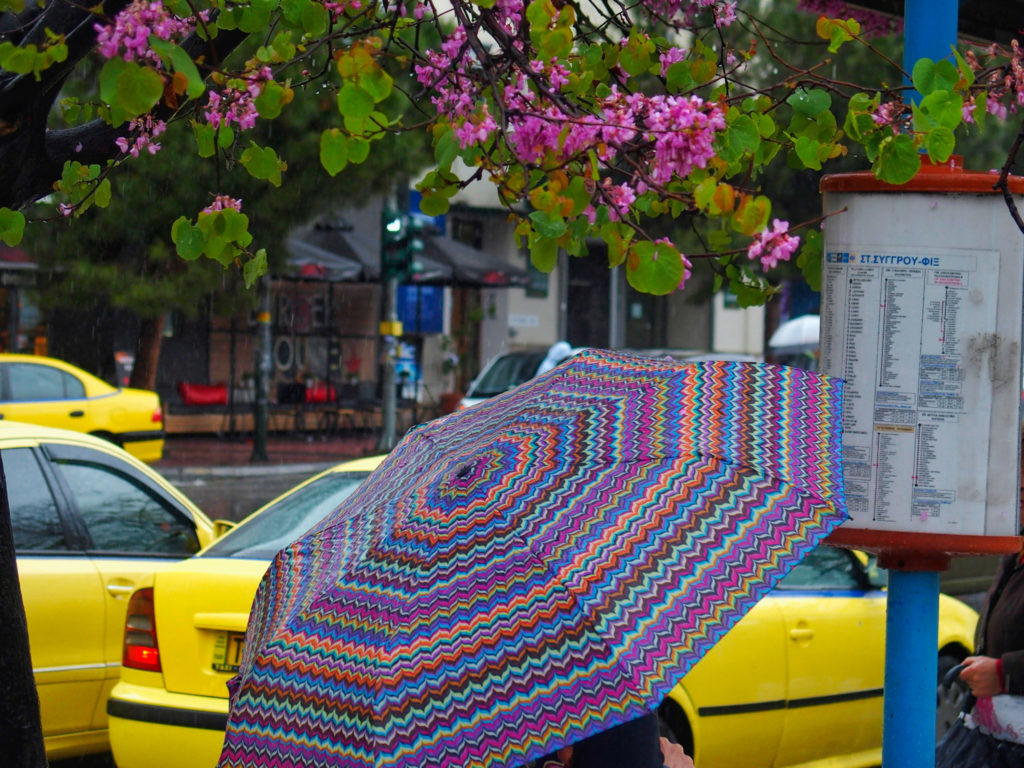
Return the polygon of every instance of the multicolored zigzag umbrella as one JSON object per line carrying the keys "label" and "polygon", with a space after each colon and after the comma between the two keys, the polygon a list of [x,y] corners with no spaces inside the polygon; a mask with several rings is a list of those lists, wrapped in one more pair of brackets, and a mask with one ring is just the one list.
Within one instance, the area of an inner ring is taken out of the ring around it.
{"label": "multicolored zigzag umbrella", "polygon": [[713,362],[686,364],[591,350],[515,390],[412,431],[353,496],[309,534],[279,553],[256,593],[241,672],[232,682],[231,708],[220,766],[357,766],[486,768],[517,765],[651,710],[687,670],[826,534],[846,518],[840,455],[841,382],[805,371],[753,363]]}

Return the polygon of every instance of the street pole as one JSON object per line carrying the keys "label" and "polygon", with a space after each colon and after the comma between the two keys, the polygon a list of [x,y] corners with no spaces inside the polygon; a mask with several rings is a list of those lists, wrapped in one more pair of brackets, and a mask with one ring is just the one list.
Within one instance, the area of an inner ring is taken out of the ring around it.
{"label": "street pole", "polygon": [[396,414],[397,408],[396,363],[398,337],[401,333],[401,325],[397,316],[397,297],[398,277],[392,275],[383,278],[384,319],[381,323],[380,328],[383,344],[382,407],[382,426],[377,446],[378,451],[387,452],[394,448],[396,440]]}
{"label": "street pole", "polygon": [[268,462],[267,447],[270,379],[272,371],[272,344],[269,279],[262,277],[260,287],[259,308],[256,317],[257,328],[256,333],[256,347],[254,415],[254,429],[253,450],[250,458],[251,462]]}
{"label": "street pole", "polygon": [[[938,628],[939,574],[923,558],[920,564],[907,563],[890,571],[887,598],[885,674],[884,678],[882,768],[935,768],[935,687],[937,683],[937,657],[935,645]],[[918,60],[926,57],[936,61],[949,57],[957,41],[958,0],[905,0],[903,69],[909,74]],[[921,96],[913,91],[905,98],[916,101]]]}

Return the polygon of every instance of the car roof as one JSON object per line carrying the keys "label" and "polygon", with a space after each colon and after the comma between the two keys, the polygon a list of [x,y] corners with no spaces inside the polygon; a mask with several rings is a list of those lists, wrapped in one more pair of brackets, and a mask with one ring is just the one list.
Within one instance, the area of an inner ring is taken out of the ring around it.
{"label": "car roof", "polygon": [[346,461],[338,464],[325,471],[325,473],[342,472],[356,472],[371,471],[377,468],[383,461],[386,457],[386,454],[380,454]]}
{"label": "car roof", "polygon": [[73,440],[77,442],[95,445],[102,448],[110,448],[113,444],[98,437],[82,432],[44,426],[32,423],[7,420],[0,420],[0,438],[9,439],[29,439],[33,440],[48,439],[54,439]]}

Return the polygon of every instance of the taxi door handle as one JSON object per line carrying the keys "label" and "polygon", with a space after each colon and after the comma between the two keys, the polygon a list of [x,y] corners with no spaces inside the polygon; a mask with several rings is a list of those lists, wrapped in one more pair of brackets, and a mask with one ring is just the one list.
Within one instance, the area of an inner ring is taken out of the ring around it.
{"label": "taxi door handle", "polygon": [[790,636],[793,641],[810,641],[814,636],[814,630],[809,628],[795,628],[790,630]]}
{"label": "taxi door handle", "polygon": [[106,586],[108,593],[115,597],[119,597],[131,594],[135,589],[134,585],[130,584],[126,584],[108,583]]}
{"label": "taxi door handle", "polygon": [[76,410],[72,411],[68,414],[70,418],[71,417],[75,418],[82,417],[85,415],[83,410]]}

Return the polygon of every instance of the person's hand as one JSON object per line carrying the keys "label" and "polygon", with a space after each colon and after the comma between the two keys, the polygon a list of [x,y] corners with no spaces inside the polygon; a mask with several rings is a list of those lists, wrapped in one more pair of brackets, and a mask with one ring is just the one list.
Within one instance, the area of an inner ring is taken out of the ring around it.
{"label": "person's hand", "polygon": [[1000,678],[998,671],[998,660],[987,656],[970,656],[963,661],[964,667],[959,676],[970,688],[972,693],[977,697],[997,695],[1003,693],[1003,682]]}
{"label": "person's hand", "polygon": [[680,745],[670,741],[664,737],[660,737],[660,742],[663,758],[663,764],[664,768],[695,768],[692,759],[686,755],[684,750]]}

